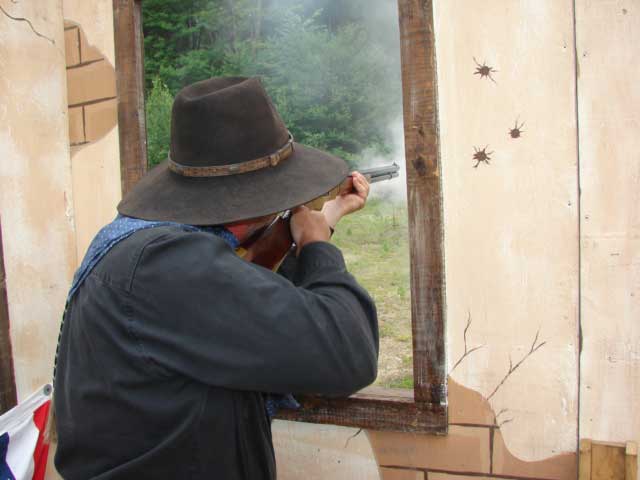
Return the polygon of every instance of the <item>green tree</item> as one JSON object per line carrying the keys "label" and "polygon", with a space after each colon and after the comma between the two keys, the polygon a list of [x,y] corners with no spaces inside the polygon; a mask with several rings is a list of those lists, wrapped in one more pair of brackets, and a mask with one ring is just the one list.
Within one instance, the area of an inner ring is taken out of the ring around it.
{"label": "green tree", "polygon": [[155,165],[165,160],[168,154],[170,142],[171,118],[171,112],[173,100],[173,96],[166,85],[157,77],[152,80],[152,87],[147,96],[146,103],[147,145],[147,151],[148,163],[150,167]]}
{"label": "green tree", "polygon": [[247,44],[258,42],[255,31],[257,24],[251,20],[256,16],[256,9],[260,6],[253,0],[145,0],[143,22],[145,53],[145,72],[147,79],[147,89],[152,89],[152,79],[158,75],[174,94],[185,85],[214,76],[239,73],[240,67],[245,65],[247,61],[244,54],[251,49]]}
{"label": "green tree", "polygon": [[397,57],[364,27],[363,0],[354,0],[343,5],[342,16],[332,0],[145,0],[144,20],[150,164],[164,160],[169,137],[170,97],[187,84],[218,75],[259,75],[286,123],[298,142],[332,152],[356,166],[365,151],[388,152],[387,124],[400,114],[400,75]]}
{"label": "green tree", "polygon": [[319,12],[308,19],[292,12],[281,15],[281,25],[261,50],[250,72],[262,76],[267,88],[284,120],[298,141],[333,153],[344,158],[353,165],[357,164],[363,151],[371,149],[384,154],[389,150],[386,128],[388,120],[400,114],[400,78],[384,51],[373,43],[368,33],[359,25],[349,24],[334,32],[318,22]]}

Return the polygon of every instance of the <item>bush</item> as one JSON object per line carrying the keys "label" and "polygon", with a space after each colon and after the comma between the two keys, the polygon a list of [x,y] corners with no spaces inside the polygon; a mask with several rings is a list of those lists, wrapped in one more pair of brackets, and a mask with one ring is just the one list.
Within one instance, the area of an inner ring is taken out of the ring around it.
{"label": "bush", "polygon": [[147,154],[149,167],[155,166],[166,159],[169,151],[170,141],[171,119],[171,113],[173,98],[167,86],[157,77],[153,79],[151,91],[147,94],[146,105],[147,139]]}

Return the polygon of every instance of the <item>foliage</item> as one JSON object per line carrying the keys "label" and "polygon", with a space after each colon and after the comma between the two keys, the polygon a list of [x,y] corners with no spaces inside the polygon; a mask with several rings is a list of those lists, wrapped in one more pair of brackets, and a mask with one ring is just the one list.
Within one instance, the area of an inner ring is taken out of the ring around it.
{"label": "foliage", "polygon": [[147,97],[146,104],[147,140],[147,154],[149,166],[153,166],[165,160],[167,156],[170,142],[171,112],[173,97],[167,86],[157,77],[152,80],[152,87]]}
{"label": "foliage", "polygon": [[[324,0],[144,0],[145,65],[147,88],[149,144],[164,139],[165,129],[157,133],[151,131],[157,125],[163,128],[169,121],[158,116],[171,114],[165,107],[167,91],[173,96],[185,85],[214,76],[225,75],[257,75],[261,77],[278,110],[297,141],[328,151],[345,159],[353,165],[358,163],[363,153],[388,153],[391,147],[386,125],[400,114],[400,81],[397,54],[393,57],[366,28],[362,12],[366,10],[364,0],[338,2]],[[156,77],[164,87],[159,92]],[[159,157],[150,155],[151,162],[156,162]]]}
{"label": "foliage", "polygon": [[317,23],[317,16],[305,19],[293,13],[283,14],[281,26],[259,54],[253,73],[262,75],[267,88],[284,120],[296,138],[302,143],[331,152],[355,164],[359,159],[358,154],[366,150],[387,153],[385,121],[390,111],[399,108],[399,97],[385,87],[391,77],[383,51],[372,44],[369,36],[363,28],[354,24],[343,26],[334,34],[325,26]]}

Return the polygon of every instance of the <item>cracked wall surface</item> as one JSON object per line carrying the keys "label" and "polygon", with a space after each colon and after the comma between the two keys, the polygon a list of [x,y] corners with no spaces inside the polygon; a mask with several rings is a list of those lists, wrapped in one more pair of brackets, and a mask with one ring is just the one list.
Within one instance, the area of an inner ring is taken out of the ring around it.
{"label": "cracked wall surface", "polygon": [[[540,0],[505,3],[501,0],[487,0],[480,5],[471,1],[435,3],[444,196],[448,339],[450,360],[458,359],[465,350],[464,332],[470,315],[472,322],[466,334],[467,346],[484,345],[461,362],[451,374],[454,381],[487,397],[494,411],[503,413],[501,435],[509,449],[522,460],[537,461],[565,452],[575,452],[577,447],[578,387],[578,345],[579,263],[577,165],[573,4],[572,0]],[[490,164],[481,163],[475,169],[474,148],[485,148],[492,153]],[[492,67],[491,79],[477,75],[478,64]],[[516,124],[523,130],[514,137],[511,132]]]}
{"label": "cracked wall surface", "polygon": [[0,148],[0,198],[10,323],[16,382],[19,400],[24,398],[51,379],[57,334],[67,291],[75,266],[75,232],[71,169],[68,144],[67,105],[61,1],[37,2],[13,2],[1,1],[4,13],[0,14]]}

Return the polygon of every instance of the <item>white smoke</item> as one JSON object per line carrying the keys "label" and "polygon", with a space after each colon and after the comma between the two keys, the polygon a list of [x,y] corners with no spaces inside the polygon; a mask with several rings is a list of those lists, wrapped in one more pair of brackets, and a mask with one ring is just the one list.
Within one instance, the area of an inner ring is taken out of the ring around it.
{"label": "white smoke", "polygon": [[[395,162],[400,167],[399,176],[391,180],[376,183],[371,186],[371,197],[391,200],[395,202],[407,202],[406,171],[403,121],[402,117],[401,98],[398,98],[398,108],[390,110],[387,117],[374,120],[381,128],[387,130],[391,148],[391,153],[384,155],[373,150],[361,152],[358,156],[362,158],[359,164],[361,168],[389,165]],[[372,38],[376,46],[382,50],[390,63],[396,66],[397,75],[389,80],[391,84],[379,87],[395,92],[399,90],[401,82],[400,61],[400,39],[397,0],[359,0],[354,4],[368,7],[358,10],[358,21],[368,32],[375,32]],[[321,11],[325,8],[331,8],[336,15],[341,15],[345,12],[353,11],[353,4],[349,5],[350,0],[339,2],[328,0],[265,0],[263,4],[269,7],[270,11],[277,14],[271,20],[277,25],[281,18],[281,12],[293,11],[297,14],[308,15]],[[336,5],[345,5],[338,9]]]}
{"label": "white smoke", "polygon": [[389,155],[382,155],[364,152],[362,164],[363,167],[373,167],[387,165],[395,163],[400,167],[399,176],[391,180],[379,182],[371,185],[371,191],[370,195],[375,198],[379,198],[388,199],[397,202],[407,202],[406,170],[405,157],[404,130],[403,117],[399,117],[388,125],[391,140],[392,150]]}

